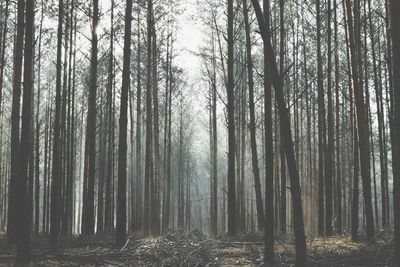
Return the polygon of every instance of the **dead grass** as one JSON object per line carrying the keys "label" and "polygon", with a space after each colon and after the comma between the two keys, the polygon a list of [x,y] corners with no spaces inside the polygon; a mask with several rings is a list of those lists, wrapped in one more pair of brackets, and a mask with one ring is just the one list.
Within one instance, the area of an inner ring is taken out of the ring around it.
{"label": "dead grass", "polygon": [[[234,240],[224,237],[217,239],[210,239],[197,231],[187,232],[171,232],[160,238],[142,239],[139,235],[131,236],[129,241],[123,249],[114,246],[113,233],[105,233],[90,237],[79,237],[64,239],[59,242],[63,245],[54,253],[50,252],[47,236],[38,236],[33,238],[32,266],[169,266],[173,267],[184,266],[263,266],[263,249],[262,234],[252,233],[248,235],[243,235]],[[355,243],[347,236],[339,236],[328,238],[313,238],[308,241],[308,258],[309,266],[391,266],[392,258],[392,232],[380,232],[372,242],[366,243]],[[293,235],[278,235],[275,241],[275,266],[293,266],[295,259],[295,249],[293,243]],[[0,266],[13,266],[15,250],[9,248],[4,237],[0,237]]]}

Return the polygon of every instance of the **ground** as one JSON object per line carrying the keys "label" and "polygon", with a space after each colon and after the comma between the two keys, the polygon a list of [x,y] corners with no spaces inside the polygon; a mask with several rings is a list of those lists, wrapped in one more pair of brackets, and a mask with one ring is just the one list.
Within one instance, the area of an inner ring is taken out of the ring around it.
{"label": "ground", "polygon": [[[31,266],[172,266],[263,266],[263,243],[261,234],[248,234],[238,237],[234,240],[221,236],[217,239],[211,239],[196,230],[188,233],[180,232],[171,232],[159,238],[149,239],[143,239],[134,235],[129,237],[128,241],[122,249],[114,246],[112,233],[99,234],[94,237],[78,237],[61,240],[62,246],[55,252],[50,252],[48,245],[48,238],[44,236],[34,237],[32,247],[33,253]],[[392,259],[392,234],[384,231],[379,231],[373,240],[367,243],[353,243],[349,237],[343,236],[328,238],[314,238],[308,240],[308,258],[309,266],[390,266]],[[276,259],[275,266],[293,266],[295,258],[293,240],[292,235],[278,235],[275,244]],[[9,266],[14,264],[14,250],[10,249],[4,236],[0,240],[0,266]]]}

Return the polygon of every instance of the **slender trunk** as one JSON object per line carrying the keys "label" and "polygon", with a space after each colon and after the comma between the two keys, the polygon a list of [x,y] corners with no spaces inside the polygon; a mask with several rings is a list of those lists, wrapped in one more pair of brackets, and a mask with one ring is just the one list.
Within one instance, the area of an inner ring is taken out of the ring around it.
{"label": "slender trunk", "polygon": [[11,177],[9,187],[9,193],[7,231],[7,236],[10,243],[15,244],[18,240],[17,218],[19,210],[17,209],[17,205],[21,202],[18,195],[21,177],[19,173],[20,169],[19,163],[20,129],[20,110],[21,106],[20,102],[21,92],[21,85],[23,52],[24,30],[24,20],[25,0],[18,0],[17,5],[17,27],[15,49],[14,56],[12,101],[11,122]]}
{"label": "slender trunk", "polygon": [[332,89],[331,70],[332,66],[331,39],[331,1],[329,0],[327,1],[328,9],[327,33],[328,43],[327,52],[328,56],[327,85],[327,96],[328,100],[327,115],[327,134],[328,140],[326,150],[326,156],[325,158],[326,162],[325,179],[326,199],[325,208],[326,212],[325,221],[325,228],[327,237],[333,234],[332,220],[333,212],[333,166],[334,156],[333,158],[334,150],[334,133],[333,108]]}
{"label": "slender trunk", "polygon": [[127,175],[126,171],[127,165],[127,116],[128,96],[128,92],[130,85],[130,61],[131,51],[130,47],[131,41],[132,8],[132,0],[127,0],[126,3],[125,20],[124,49],[123,72],[121,94],[121,102],[119,126],[118,170],[118,182],[117,205],[116,243],[120,246],[124,245],[126,241],[126,197]]}
{"label": "slender trunk", "polygon": [[[24,264],[30,261],[30,249],[31,213],[30,208],[33,200],[28,195],[27,191],[28,179],[28,167],[32,148],[31,141],[32,102],[33,82],[33,65],[34,43],[34,4],[33,0],[28,0],[26,4],[26,11],[25,15],[26,23],[25,46],[24,51],[24,71],[23,94],[22,114],[21,137],[19,160],[19,170],[20,172],[17,183],[17,190],[18,200],[16,206],[17,211],[15,224],[17,224],[17,247],[16,262]],[[30,168],[29,172],[32,173],[32,169]]]}
{"label": "slender trunk", "polygon": [[145,165],[144,206],[144,229],[145,235],[149,235],[150,225],[150,188],[151,184],[150,183],[153,179],[153,158],[152,145],[153,141],[152,124],[152,93],[151,89],[152,79],[152,66],[151,68],[152,60],[152,7],[153,3],[152,0],[148,0],[147,3],[147,67],[146,90],[146,146]]}
{"label": "slender trunk", "polygon": [[282,77],[278,74],[278,70],[271,41],[270,31],[266,27],[264,18],[258,1],[252,0],[263,41],[267,44],[267,48],[265,51],[267,55],[267,60],[270,64],[272,84],[274,88],[279,114],[281,124],[285,130],[282,137],[285,141],[285,153],[288,166],[292,197],[293,215],[296,254],[296,266],[306,266],[307,262],[306,243],[304,230],[303,213],[299,173],[298,173],[294,154],[293,143],[289,117],[283,94]]}
{"label": "slender trunk", "polygon": [[[269,48],[264,43],[264,117],[265,131],[264,135],[265,141],[265,199],[265,248],[264,255],[266,262],[271,262],[274,257],[274,201],[273,197],[274,187],[273,181],[274,177],[273,169],[274,167],[273,158],[273,154],[272,123],[272,96],[271,77],[270,62],[267,56],[268,51],[265,51]],[[264,18],[267,30],[270,28],[270,0],[263,0]],[[251,51],[248,55],[251,60]],[[286,210],[285,206],[283,210]],[[253,110],[254,112],[254,105]]]}
{"label": "slender trunk", "polygon": [[[400,20],[398,15],[400,11],[400,5],[399,1],[389,0],[391,38],[392,46],[392,69],[394,74],[393,77],[393,105],[394,121],[398,123],[394,124],[394,133],[392,141],[393,155],[393,162],[399,162],[400,158],[400,125],[398,122],[400,121],[400,79],[398,74],[400,73]],[[393,170],[394,186],[393,190],[394,194],[394,226],[395,234],[394,243],[395,241],[394,250],[395,264],[400,266],[400,256],[398,252],[400,249],[400,208],[399,204],[400,200],[400,169],[398,164],[393,164]]]}
{"label": "slender trunk", "polygon": [[87,183],[87,187],[86,197],[84,197],[84,216],[82,220],[83,228],[83,234],[89,235],[94,234],[95,223],[94,196],[95,177],[96,137],[96,116],[97,112],[96,103],[97,86],[98,48],[98,42],[97,29],[99,18],[99,11],[98,0],[93,0],[93,6],[92,23],[91,32],[92,36],[91,43],[90,84],[88,99],[87,128],[86,136],[87,135],[85,148],[87,160],[85,160],[86,170],[85,174]]}
{"label": "slender trunk", "polygon": [[234,26],[233,28],[234,15],[233,0],[228,0],[227,10],[228,22],[228,30],[227,28],[228,36],[227,40],[228,46],[228,53],[227,66],[228,70],[227,91],[227,98],[228,128],[228,173],[227,177],[228,189],[228,235],[232,236],[236,235],[236,196],[235,173],[235,145],[236,147],[235,138],[235,118],[234,75]]}
{"label": "slender trunk", "polygon": [[320,0],[317,0],[316,3],[317,15],[316,19],[317,27],[317,77],[318,99],[318,235],[325,235],[325,220],[324,222],[325,214],[325,182],[325,153],[326,149],[325,146],[326,142],[325,121],[325,108],[324,97],[323,78],[323,74],[321,50],[321,21]]}
{"label": "slender trunk", "polygon": [[361,169],[361,173],[366,220],[366,231],[367,239],[370,240],[374,235],[374,224],[372,206],[370,168],[370,153],[367,122],[365,111],[366,111],[363,93],[363,86],[360,77],[361,68],[362,64],[361,61],[359,21],[360,16],[359,11],[359,0],[356,0],[354,6],[354,28],[353,25],[353,19],[350,1],[346,0],[347,24],[347,28],[349,40],[351,73],[353,85],[353,91],[355,103],[355,109],[357,116],[357,124],[359,143],[359,149]]}
{"label": "slender trunk", "polygon": [[[258,226],[261,230],[264,226],[264,209],[262,199],[261,190],[260,173],[259,168],[257,148],[256,137],[256,125],[254,102],[254,91],[253,68],[253,64],[251,51],[251,47],[250,28],[248,16],[248,7],[247,0],[243,0],[243,8],[245,28],[246,42],[247,73],[248,77],[249,103],[250,122],[249,126],[250,130],[251,152],[252,154],[252,163],[254,179],[254,186],[256,194],[257,217],[258,221]],[[272,132],[272,127],[267,130]],[[273,178],[267,176],[268,178]]]}

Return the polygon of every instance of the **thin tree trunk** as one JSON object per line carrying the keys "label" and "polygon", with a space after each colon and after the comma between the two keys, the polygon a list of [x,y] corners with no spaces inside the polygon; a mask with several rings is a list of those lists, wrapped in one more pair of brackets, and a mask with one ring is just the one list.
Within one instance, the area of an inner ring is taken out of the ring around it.
{"label": "thin tree trunk", "polygon": [[95,177],[96,137],[96,116],[97,112],[96,103],[97,86],[98,48],[98,38],[96,30],[98,25],[99,17],[99,11],[98,0],[94,0],[93,5],[92,24],[91,31],[92,35],[91,44],[90,85],[88,99],[87,128],[87,136],[85,148],[87,160],[85,160],[86,170],[87,192],[84,191],[84,194],[88,194],[84,198],[84,208],[82,221],[83,227],[83,234],[89,235],[94,234],[95,223],[94,196]]}
{"label": "thin tree trunk", "polygon": [[349,40],[351,72],[353,84],[353,91],[356,108],[359,144],[362,183],[365,208],[366,222],[366,236],[369,241],[374,235],[374,224],[372,206],[371,189],[370,166],[370,160],[368,130],[365,110],[365,104],[363,94],[363,87],[359,75],[361,68],[360,38],[359,23],[359,0],[356,0],[354,6],[354,28],[353,25],[353,17],[349,0],[346,0],[347,24],[347,28]]}
{"label": "thin tree trunk", "polygon": [[[32,137],[31,133],[32,109],[33,77],[34,31],[34,5],[33,0],[28,0],[26,4],[26,11],[25,15],[26,25],[24,56],[24,71],[23,94],[22,114],[21,137],[19,160],[19,168],[20,172],[17,183],[17,192],[18,200],[16,206],[17,212],[16,216],[17,232],[17,247],[16,262],[24,264],[30,261],[30,237],[32,213],[29,210],[32,203],[32,198],[28,197],[27,185],[29,184],[28,179],[28,169],[30,153],[32,147],[30,143]],[[30,167],[30,174],[33,171]]]}
{"label": "thin tree trunk", "polygon": [[128,96],[128,92],[130,85],[130,61],[131,51],[130,47],[131,41],[132,8],[132,0],[127,0],[126,3],[125,20],[124,49],[123,72],[121,94],[121,102],[119,126],[118,172],[118,182],[117,205],[117,223],[116,242],[118,246],[123,246],[126,241],[126,197],[127,175],[126,171],[127,165],[127,118]]}
{"label": "thin tree trunk", "polygon": [[260,6],[257,0],[252,0],[263,41],[267,44],[267,49],[264,51],[267,52],[267,59],[270,64],[271,76],[277,102],[281,124],[285,129],[283,137],[285,141],[285,153],[288,165],[289,174],[291,186],[293,213],[296,254],[296,266],[306,266],[307,264],[306,243],[305,238],[303,216],[303,211],[301,197],[300,180],[297,168],[294,154],[293,143],[288,112],[284,99],[283,92],[282,79],[279,75],[272,45],[270,33],[266,26]]}
{"label": "thin tree trunk", "polygon": [[227,10],[228,22],[228,30],[227,28],[228,36],[227,40],[228,46],[228,53],[227,66],[228,70],[227,91],[227,98],[228,128],[228,176],[227,174],[228,192],[227,194],[228,198],[228,235],[232,236],[236,235],[236,196],[235,173],[235,145],[236,147],[235,138],[235,116],[234,77],[234,31],[233,27],[234,15],[233,0],[228,0]]}
{"label": "thin tree trunk", "polygon": [[[400,121],[400,78],[398,74],[400,73],[400,19],[398,15],[400,11],[400,3],[397,1],[389,0],[391,38],[392,46],[392,68],[394,74],[393,77],[393,105],[394,121],[398,123],[394,124],[394,133],[392,141],[393,155],[393,162],[400,162],[400,125],[398,122]],[[394,250],[395,265],[400,265],[400,256],[398,252],[400,249],[400,208],[399,204],[400,200],[400,168],[397,164],[393,164],[393,170],[394,186],[393,190],[394,194],[394,228],[395,232],[394,243],[395,241]]]}
{"label": "thin tree trunk", "polygon": [[[256,195],[257,216],[259,229],[262,229],[264,226],[264,218],[265,220],[261,191],[260,173],[259,168],[257,148],[256,137],[256,124],[255,120],[254,95],[253,63],[252,58],[251,47],[250,28],[248,16],[248,7],[247,0],[243,0],[243,10],[245,27],[246,43],[247,72],[248,78],[249,101],[250,125],[249,123],[250,133],[251,148],[252,158],[252,163],[254,179],[254,184]],[[267,130],[270,132],[272,131],[272,127]]]}

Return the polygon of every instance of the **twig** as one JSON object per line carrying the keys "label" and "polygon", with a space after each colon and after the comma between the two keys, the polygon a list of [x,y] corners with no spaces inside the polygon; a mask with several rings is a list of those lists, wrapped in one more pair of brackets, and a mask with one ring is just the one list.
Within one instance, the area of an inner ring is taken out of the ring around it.
{"label": "twig", "polygon": [[129,242],[130,238],[128,238],[125,244],[121,249],[120,251],[126,250],[125,249],[127,246]]}

